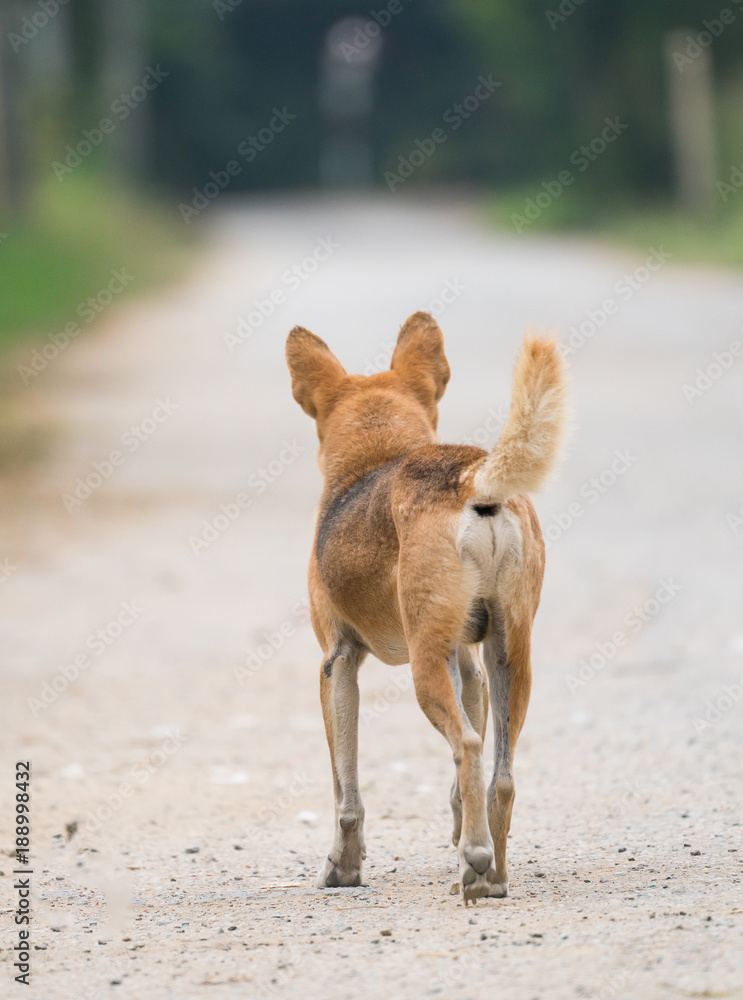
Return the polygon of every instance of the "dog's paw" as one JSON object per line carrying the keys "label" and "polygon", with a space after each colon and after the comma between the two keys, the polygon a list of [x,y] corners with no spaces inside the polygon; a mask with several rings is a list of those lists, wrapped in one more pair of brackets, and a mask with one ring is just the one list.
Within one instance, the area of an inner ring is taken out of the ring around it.
{"label": "dog's paw", "polygon": [[334,862],[328,857],[320,873],[316,884],[318,888],[354,887],[361,885],[361,868],[343,868]]}
{"label": "dog's paw", "polygon": [[465,847],[460,860],[460,875],[465,906],[469,902],[489,895],[491,887],[491,879],[495,873],[493,865],[493,853],[489,848],[482,846]]}

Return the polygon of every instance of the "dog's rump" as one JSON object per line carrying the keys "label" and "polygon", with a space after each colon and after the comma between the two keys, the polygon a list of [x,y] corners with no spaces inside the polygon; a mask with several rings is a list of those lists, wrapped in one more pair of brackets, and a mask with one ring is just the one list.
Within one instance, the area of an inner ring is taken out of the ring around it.
{"label": "dog's rump", "polygon": [[412,569],[416,582],[407,592],[420,594],[421,610],[447,593],[450,603],[462,620],[462,641],[481,642],[491,621],[488,609],[495,597],[496,574],[504,553],[521,539],[509,505],[478,505],[474,492],[473,475],[487,454],[480,448],[454,445],[430,445],[370,471],[323,499],[314,548],[315,564],[324,588],[342,619],[376,655],[387,662],[407,662],[407,644],[398,590],[399,573]]}
{"label": "dog's rump", "polygon": [[537,581],[541,584],[544,565],[544,549],[540,527],[531,499],[525,495],[512,496],[505,501],[483,504],[474,480],[487,455],[480,448],[440,445],[424,447],[406,459],[394,480],[393,511],[402,547],[400,558],[401,590],[405,593],[406,617],[408,623],[420,613],[426,619],[431,606],[439,608],[442,622],[463,643],[482,642],[500,613],[501,604],[520,600],[519,591],[532,591]]}
{"label": "dog's rump", "polygon": [[431,445],[416,450],[408,455],[374,468],[323,498],[315,539],[314,552],[322,581],[334,591],[370,580],[389,559],[396,559],[399,549],[398,529],[403,521],[433,512],[460,512],[472,493],[471,476],[466,476],[467,470],[486,456],[484,450],[474,447],[447,445]]}

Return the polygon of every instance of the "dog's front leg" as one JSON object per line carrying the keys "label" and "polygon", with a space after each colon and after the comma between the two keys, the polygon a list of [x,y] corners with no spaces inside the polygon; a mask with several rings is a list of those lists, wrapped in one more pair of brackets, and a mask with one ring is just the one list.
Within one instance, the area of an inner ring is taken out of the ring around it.
{"label": "dog's front leg", "polygon": [[462,802],[462,828],[458,847],[460,876],[465,903],[489,894],[491,882],[495,875],[493,845],[487,820],[485,804],[485,790],[482,761],[482,737],[473,727],[463,706],[460,693],[449,670],[446,653],[432,648],[427,642],[411,648],[411,664],[417,698],[421,707],[431,722],[446,738],[452,750]]}
{"label": "dog's front leg", "polygon": [[320,679],[322,709],[331,758],[335,800],[335,833],[332,847],[318,879],[318,887],[357,886],[361,884],[362,861],[366,856],[363,827],[365,814],[358,783],[358,727],[359,705],[358,670],[365,652],[347,643],[339,643],[322,664]]}

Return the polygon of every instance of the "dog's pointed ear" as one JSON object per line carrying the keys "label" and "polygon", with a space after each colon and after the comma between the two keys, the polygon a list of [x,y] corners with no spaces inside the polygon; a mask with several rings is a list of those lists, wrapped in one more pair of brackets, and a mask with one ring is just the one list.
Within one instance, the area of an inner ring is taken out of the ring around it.
{"label": "dog's pointed ear", "polygon": [[326,416],[337,398],[339,389],[346,376],[345,370],[323,340],[304,328],[297,326],[289,334],[286,345],[286,357],[291,376],[293,397],[307,414],[316,419]]}
{"label": "dog's pointed ear", "polygon": [[391,368],[415,393],[423,404],[428,407],[434,406],[442,397],[450,377],[450,369],[444,353],[443,335],[437,323],[430,314],[423,312],[415,312],[405,323],[400,331],[391,362]]}

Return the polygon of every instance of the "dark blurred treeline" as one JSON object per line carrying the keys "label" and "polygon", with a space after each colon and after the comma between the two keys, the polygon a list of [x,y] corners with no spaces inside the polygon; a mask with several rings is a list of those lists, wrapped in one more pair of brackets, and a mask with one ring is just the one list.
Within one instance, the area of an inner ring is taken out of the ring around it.
{"label": "dark blurred treeline", "polygon": [[[692,48],[700,31],[709,35],[717,103],[729,145],[736,143],[743,75],[743,0],[426,0],[380,0],[376,3],[316,0],[7,0],[0,10],[2,36],[0,118],[0,171],[7,200],[40,174],[75,168],[84,160],[187,194],[236,159],[241,171],[230,178],[231,189],[313,187],[321,181],[324,146],[334,126],[320,98],[327,67],[326,36],[333,23],[352,14],[380,29],[359,28],[357,52],[348,51],[348,65],[363,59],[364,37],[377,53],[371,73],[372,104],[360,113],[376,184],[438,127],[446,111],[472,94],[481,76],[500,83],[434,156],[426,156],[412,183],[464,182],[491,187],[519,185],[548,178],[564,167],[571,153],[600,133],[608,117],[629,125],[600,168],[601,192],[654,196],[670,190],[673,172],[668,110],[666,45],[669,31],[686,28]],[[97,143],[101,121],[113,123]],[[274,124],[277,111],[285,114],[283,129]],[[730,9],[732,20],[719,21],[721,10]],[[266,141],[248,142],[262,130]]]}

